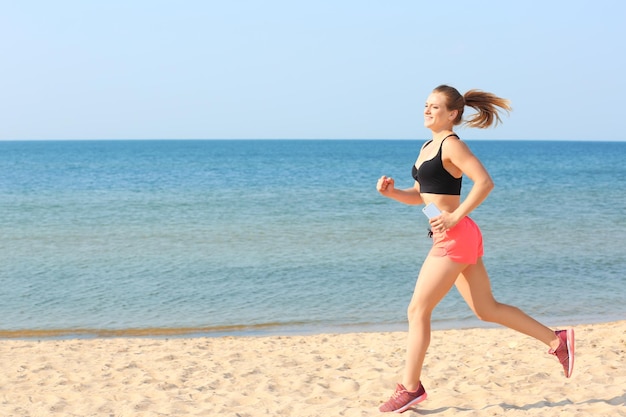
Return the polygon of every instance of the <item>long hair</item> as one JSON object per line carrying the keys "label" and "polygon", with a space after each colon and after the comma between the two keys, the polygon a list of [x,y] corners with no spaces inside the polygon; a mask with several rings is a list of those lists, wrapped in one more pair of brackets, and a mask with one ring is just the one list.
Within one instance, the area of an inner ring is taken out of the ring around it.
{"label": "long hair", "polygon": [[[445,85],[440,85],[432,91],[446,96],[446,104],[449,110],[458,110],[457,116],[453,123],[454,125],[458,125],[462,123],[468,127],[487,128],[493,124],[494,126],[501,122],[499,111],[504,111],[508,113],[512,110],[509,100],[501,98],[491,93],[475,89],[470,90],[463,95],[460,94],[456,88]],[[471,107],[477,111],[476,114],[472,115],[469,119],[463,122],[463,114],[465,105]]]}

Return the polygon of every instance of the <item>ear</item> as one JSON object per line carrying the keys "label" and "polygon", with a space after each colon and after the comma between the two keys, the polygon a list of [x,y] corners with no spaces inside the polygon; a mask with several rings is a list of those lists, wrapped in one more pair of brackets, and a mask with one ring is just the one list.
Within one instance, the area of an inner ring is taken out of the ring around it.
{"label": "ear", "polygon": [[452,121],[456,119],[458,115],[459,111],[458,110],[454,110],[450,112],[449,116],[449,120]]}

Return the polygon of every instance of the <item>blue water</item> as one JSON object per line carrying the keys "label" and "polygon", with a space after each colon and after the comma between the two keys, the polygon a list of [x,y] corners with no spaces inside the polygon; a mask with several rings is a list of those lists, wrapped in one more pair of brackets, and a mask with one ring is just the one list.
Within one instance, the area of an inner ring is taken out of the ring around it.
{"label": "blue water", "polygon": [[[420,265],[429,248],[426,219],[418,209],[383,198],[375,190],[376,179],[383,174],[394,176],[398,187],[411,187],[410,169],[420,147],[420,141],[259,141],[98,141],[0,142],[0,336],[34,334],[160,334],[167,331],[213,335],[404,329],[406,310]],[[513,141],[476,141],[468,143],[490,172],[497,187],[473,215],[484,232],[486,263],[497,299],[515,305],[548,325],[571,324],[626,319],[626,163],[626,143]],[[435,328],[481,326],[454,289],[434,311]],[[468,193],[472,183],[465,178],[463,192]]]}

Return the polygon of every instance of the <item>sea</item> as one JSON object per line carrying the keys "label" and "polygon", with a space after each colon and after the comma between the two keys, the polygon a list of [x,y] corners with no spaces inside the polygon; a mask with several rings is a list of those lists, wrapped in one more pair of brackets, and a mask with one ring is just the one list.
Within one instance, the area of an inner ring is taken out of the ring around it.
{"label": "sea", "polygon": [[[345,332],[397,331],[406,329],[406,312],[420,267],[430,247],[427,220],[419,206],[407,206],[379,195],[374,185],[381,175],[393,176],[397,187],[412,187],[411,169],[423,140],[102,140],[94,141],[0,141],[0,338],[261,336]],[[534,141],[488,141],[466,142],[494,178],[495,189],[471,215],[483,231],[486,264],[497,301],[516,306],[550,327],[624,320],[626,312],[626,142]],[[433,312],[433,329],[490,327],[475,317],[454,288]],[[471,189],[472,181],[464,177],[463,196]]]}

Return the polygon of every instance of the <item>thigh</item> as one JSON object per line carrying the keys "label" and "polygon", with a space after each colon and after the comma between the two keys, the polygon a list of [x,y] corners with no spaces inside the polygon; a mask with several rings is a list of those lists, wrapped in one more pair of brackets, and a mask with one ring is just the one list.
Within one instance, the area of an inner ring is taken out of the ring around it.
{"label": "thigh", "polygon": [[464,217],[459,223],[452,228],[442,233],[433,233],[433,245],[430,254],[438,256],[446,256],[457,263],[475,264],[478,258],[483,256],[483,252],[482,235],[480,229],[472,219],[468,217]]}
{"label": "thigh", "polygon": [[443,297],[447,294],[457,279],[459,275],[467,265],[458,263],[451,260],[447,257],[429,255],[425,260],[419,274],[411,301],[411,306],[418,307],[423,310],[432,311]]}
{"label": "thigh", "polygon": [[455,284],[458,290],[468,305],[475,313],[482,308],[493,306],[496,302],[493,296],[489,277],[481,257],[477,259],[476,264],[468,266],[459,276]]}

